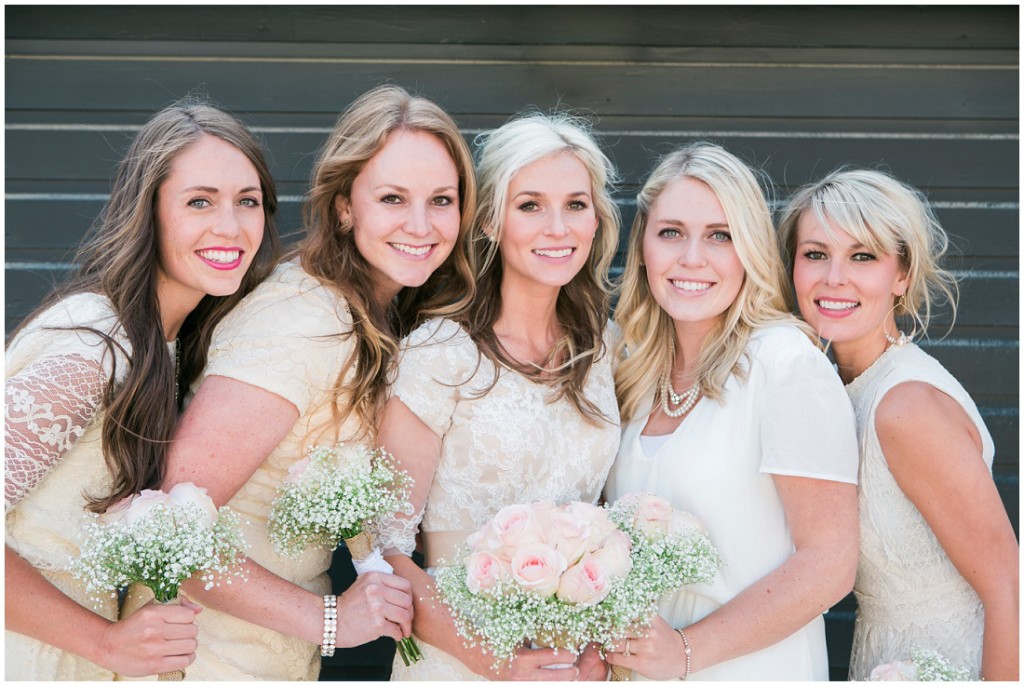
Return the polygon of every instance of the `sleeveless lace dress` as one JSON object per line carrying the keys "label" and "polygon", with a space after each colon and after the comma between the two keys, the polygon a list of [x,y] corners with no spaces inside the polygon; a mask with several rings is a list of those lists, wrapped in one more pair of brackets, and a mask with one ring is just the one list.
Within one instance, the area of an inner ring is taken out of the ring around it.
{"label": "sleeveless lace dress", "polygon": [[[318,441],[306,437],[331,421],[330,390],[352,348],[353,338],[341,336],[351,330],[351,317],[345,301],[294,263],[283,263],[220,323],[214,333],[207,367],[193,388],[208,376],[222,376],[270,391],[292,402],[299,411],[299,420],[227,504],[240,515],[249,557],[275,574],[317,594],[330,593],[330,580],[326,574],[332,554],[319,550],[309,550],[296,561],[276,554],[268,537],[267,521],[271,504],[291,465],[304,456],[306,447]],[[320,669],[319,647],[296,637],[273,631],[207,607],[196,618],[199,645],[196,661],[186,669],[186,680],[317,680]],[[153,596],[147,589],[132,587],[121,614],[126,615]],[[342,427],[342,437],[356,426],[350,423]],[[339,617],[339,622],[359,620]],[[322,442],[333,443],[333,434]]]}
{"label": "sleeveless lace dress", "polygon": [[[85,494],[106,495],[111,483],[101,448],[102,412],[98,409],[102,391],[115,368],[111,354],[99,335],[66,327],[85,326],[112,335],[126,350],[130,349],[107,298],[96,294],[75,294],[56,303],[22,330],[5,351],[5,458],[6,544],[40,571],[44,577],[67,596],[109,620],[117,620],[117,601],[113,597],[97,608],[89,598],[83,584],[66,571],[68,563],[79,556],[80,533],[86,505]],[[81,657],[9,630],[5,631],[5,676],[7,680],[112,680],[115,674]],[[116,370],[120,379],[127,367],[127,359],[117,351]]]}
{"label": "sleeveless lace dress", "polygon": [[861,540],[855,591],[858,606],[849,678],[864,681],[878,664],[909,658],[911,648],[917,646],[938,651],[956,666],[969,669],[973,680],[980,674],[984,614],[982,604],[971,586],[960,576],[919,511],[903,493],[888,468],[875,431],[875,410],[886,393],[901,382],[916,381],[930,384],[958,402],[977,427],[983,443],[982,456],[990,470],[995,446],[973,401],[959,383],[939,363],[914,344],[890,348],[873,365],[846,387],[856,412],[861,456],[859,504]]}
{"label": "sleeveless lace dress", "polygon": [[[494,379],[494,365],[478,355],[477,347],[461,327],[448,319],[428,320],[406,339],[393,393],[442,439],[442,455],[420,519],[404,519],[382,532],[382,544],[412,555],[417,527],[422,531],[428,568],[452,558],[458,546],[505,505],[542,500],[597,502],[619,443],[618,413],[612,376],[611,343],[617,329],[610,323],[605,333],[606,353],[593,367],[585,388],[586,395],[612,422],[590,425],[567,399],[549,403],[549,389],[514,372],[503,370],[496,385],[480,397]],[[483,680],[452,655],[417,638],[425,659],[407,668],[396,655],[391,680]]]}

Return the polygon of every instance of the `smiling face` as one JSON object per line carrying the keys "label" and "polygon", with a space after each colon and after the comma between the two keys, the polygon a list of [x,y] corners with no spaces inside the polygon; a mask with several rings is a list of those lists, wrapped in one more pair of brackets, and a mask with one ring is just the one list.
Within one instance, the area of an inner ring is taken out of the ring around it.
{"label": "smiling face", "polygon": [[895,254],[879,254],[868,249],[848,233],[831,223],[828,233],[813,213],[805,212],[798,221],[796,247],[793,263],[793,279],[797,300],[802,316],[823,338],[831,341],[839,356],[844,348],[866,345],[885,346],[884,331],[895,335],[896,328],[893,312],[894,299],[907,290],[907,281],[901,259]]}
{"label": "smiling face", "polygon": [[215,136],[205,135],[181,150],[172,162],[170,172],[158,189],[155,207],[158,250],[157,295],[165,319],[184,318],[205,295],[226,296],[236,292],[262,240],[265,220],[260,180],[256,169],[246,156],[234,146]]}
{"label": "smiling face", "polygon": [[682,177],[666,186],[652,204],[644,230],[643,255],[650,290],[656,301],[676,323],[677,330],[683,327],[703,331],[710,330],[722,317],[735,300],[744,281],[745,271],[733,244],[731,231],[723,209],[716,195],[706,183],[689,177]]}
{"label": "smiling face", "polygon": [[458,239],[460,222],[458,170],[444,143],[435,135],[421,131],[397,130],[390,133],[385,144],[365,165],[353,181],[350,198],[338,197],[334,203],[341,223],[351,223],[357,249],[371,267],[377,291],[383,301],[391,300],[403,287],[420,287],[450,254]]}
{"label": "smiling face", "polygon": [[559,288],[569,283],[586,263],[599,224],[592,196],[591,178],[585,165],[571,152],[559,152],[542,158],[522,168],[513,176],[508,188],[506,206],[499,241],[503,270],[503,288],[532,287],[540,286]]}

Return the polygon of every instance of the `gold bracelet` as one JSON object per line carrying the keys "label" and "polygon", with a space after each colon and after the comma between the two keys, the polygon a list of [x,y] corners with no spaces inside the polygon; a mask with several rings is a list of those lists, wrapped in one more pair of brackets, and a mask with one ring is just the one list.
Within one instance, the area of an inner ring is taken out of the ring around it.
{"label": "gold bracelet", "polygon": [[323,641],[321,645],[321,657],[331,657],[335,654],[337,631],[337,597],[334,595],[324,595],[323,600],[324,625],[323,634]]}
{"label": "gold bracelet", "polygon": [[685,680],[691,675],[691,648],[688,640],[682,628],[674,629],[681,636],[684,646],[684,652],[686,660],[685,673],[681,680]]}

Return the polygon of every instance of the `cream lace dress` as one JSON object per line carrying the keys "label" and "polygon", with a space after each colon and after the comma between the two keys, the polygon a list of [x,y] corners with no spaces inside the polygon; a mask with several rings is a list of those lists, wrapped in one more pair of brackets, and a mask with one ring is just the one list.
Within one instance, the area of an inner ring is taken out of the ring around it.
{"label": "cream lace dress", "polygon": [[982,604],[973,589],[956,570],[920,512],[903,493],[888,468],[875,431],[875,410],[886,393],[897,385],[911,380],[930,384],[958,402],[976,426],[983,443],[982,456],[990,471],[994,454],[994,444],[975,405],[963,387],[938,362],[913,344],[892,347],[847,387],[857,418],[861,454],[859,508],[861,531],[859,565],[854,589],[858,605],[849,678],[864,681],[878,664],[909,658],[911,648],[917,646],[938,651],[956,666],[969,669],[973,680],[980,674],[984,614]]}
{"label": "cream lace dress", "polygon": [[[98,608],[89,600],[82,582],[76,580],[65,570],[69,562],[79,556],[80,533],[86,502],[83,494],[106,495],[111,483],[101,448],[102,411],[97,410],[103,389],[114,370],[113,356],[99,335],[85,331],[70,331],[65,327],[86,326],[111,335],[127,350],[128,346],[107,298],[96,294],[76,294],[58,302],[31,322],[8,347],[5,354],[5,470],[6,544],[40,571],[55,586],[73,600],[108,619],[117,620],[117,601],[113,597]],[[112,680],[115,674],[78,656],[9,630],[5,631],[5,676],[7,680]],[[126,358],[117,350],[116,372],[121,379],[127,366]]]}
{"label": "cream lace dress", "polygon": [[[585,394],[611,421],[600,426],[590,425],[568,400],[549,403],[549,389],[507,369],[500,373],[497,385],[480,397],[494,378],[494,365],[479,355],[477,347],[461,327],[450,320],[431,320],[412,333],[404,343],[399,373],[392,392],[442,439],[442,452],[420,523],[428,568],[450,559],[466,537],[506,505],[544,500],[597,502],[619,442],[618,414],[612,377],[611,346],[615,325],[606,327],[606,353],[594,366],[586,383]],[[417,638],[425,659],[407,668],[396,655],[392,680],[483,680],[453,656]],[[384,532],[383,543],[411,555],[418,521],[406,520],[412,528],[395,528]]]}
{"label": "cream lace dress", "polygon": [[[742,382],[732,375],[726,383],[724,403],[702,398],[679,426],[660,443],[641,436],[650,408],[624,427],[620,451],[609,478],[605,496],[611,502],[629,492],[647,491],[668,499],[675,508],[692,513],[702,521],[725,563],[711,582],[688,586],[661,599],[659,614],[674,628],[683,628],[707,616],[786,561],[795,549],[773,475],[794,476],[856,484],[857,456],[853,413],[840,381],[824,355],[793,325],[771,325],[754,332],[748,345],[748,378]],[[692,673],[689,679],[739,681],[828,680],[828,669],[823,616],[818,616],[798,631],[767,648]]]}
{"label": "cream lace dress", "polygon": [[[318,550],[307,551],[298,561],[276,555],[268,538],[267,521],[270,506],[290,466],[304,455],[303,438],[331,418],[328,389],[336,380],[353,346],[352,338],[338,336],[351,330],[351,319],[346,303],[336,292],[324,286],[294,263],[280,264],[274,272],[219,324],[213,336],[208,365],[195,387],[207,376],[225,376],[274,393],[294,403],[301,416],[287,435],[227,505],[240,514],[249,557],[272,572],[316,594],[330,593],[330,580],[326,574],[332,554]],[[239,619],[207,607],[195,618],[199,629],[197,660],[186,669],[186,680],[316,680],[320,669],[319,646]],[[123,612],[130,612],[151,595],[150,591],[133,587]],[[354,427],[350,424],[343,428],[342,435]],[[359,619],[339,617],[339,622]]]}

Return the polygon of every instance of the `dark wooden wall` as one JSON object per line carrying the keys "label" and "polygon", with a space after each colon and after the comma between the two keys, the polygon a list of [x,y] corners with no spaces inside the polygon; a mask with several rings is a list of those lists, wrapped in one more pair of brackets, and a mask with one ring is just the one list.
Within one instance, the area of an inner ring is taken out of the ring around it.
{"label": "dark wooden wall", "polygon": [[[961,278],[962,300],[951,335],[925,344],[973,393],[996,439],[996,478],[1016,527],[1018,512],[1018,289],[1019,285],[1018,76],[1018,7],[727,7],[617,6],[279,7],[265,6],[105,7],[7,6],[6,16],[6,207],[5,321],[8,332],[68,269],[69,252],[105,201],[113,170],[134,131],[156,110],[191,91],[202,91],[246,120],[266,141],[283,201],[279,223],[285,233],[299,231],[299,206],[313,158],[340,110],[367,88],[389,80],[433,98],[454,115],[467,137],[497,125],[525,105],[568,106],[591,113],[626,181],[618,195],[628,227],[637,186],[659,153],[696,138],[713,140],[769,171],[784,198],[789,190],[844,163],[881,166],[924,190],[961,251],[951,264]],[[834,677],[845,673],[853,604],[848,599],[827,616]],[[377,677],[385,646],[349,652],[328,666],[324,676]]]}

